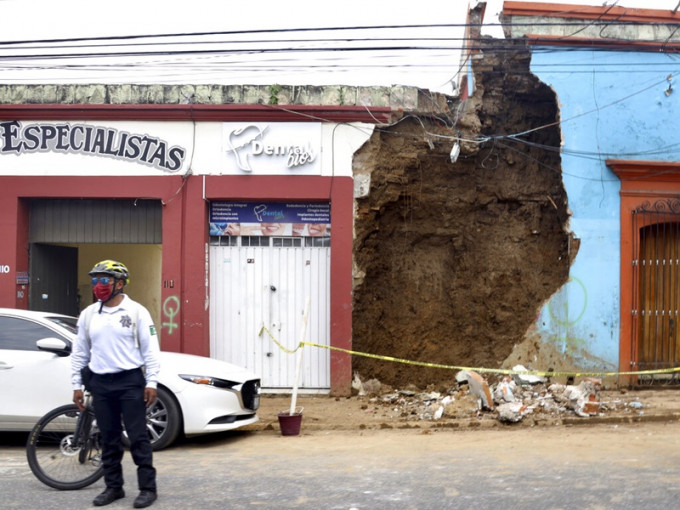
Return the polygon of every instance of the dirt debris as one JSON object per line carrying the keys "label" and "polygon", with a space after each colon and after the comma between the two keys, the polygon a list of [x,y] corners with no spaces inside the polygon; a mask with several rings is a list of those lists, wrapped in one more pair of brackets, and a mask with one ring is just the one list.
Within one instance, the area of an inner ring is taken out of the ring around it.
{"label": "dirt debris", "polygon": [[[437,115],[408,115],[394,125],[378,128],[354,159],[354,174],[371,183],[367,195],[356,199],[354,255],[353,349],[357,351],[418,361],[461,366],[499,368],[525,337],[542,304],[567,281],[570,257],[575,251],[567,225],[569,216],[566,194],[561,180],[559,151],[545,151],[542,146],[560,147],[558,108],[554,92],[529,72],[529,51],[519,48],[496,55],[492,50],[479,52],[484,62],[475,78],[475,93],[462,105],[452,98],[449,110]],[[450,376],[447,370],[387,362],[372,358],[354,357],[352,369],[394,387],[445,383]],[[449,161],[454,136],[484,142],[464,144],[456,164]],[[520,142],[492,137],[531,130],[539,125],[545,128],[527,133]],[[548,360],[557,369],[563,359]],[[525,354],[533,359],[536,349]]]}
{"label": "dirt debris", "polygon": [[[493,418],[505,423],[516,423],[531,415],[535,421],[544,421],[569,416],[589,417],[606,415],[609,411],[619,411],[628,404],[622,400],[602,401],[600,395],[602,385],[599,379],[585,378],[576,385],[549,384],[545,378],[531,378],[520,375],[504,375],[494,376],[495,382],[487,384],[487,379],[472,371],[461,371],[457,375],[455,384],[449,387],[436,389],[432,385],[425,391],[419,391],[412,386],[401,390],[394,390],[387,385],[382,385],[375,379],[370,379],[370,384],[364,387],[359,375],[355,374],[355,393],[368,398],[368,402],[393,416],[397,416],[405,421],[435,421],[444,418],[456,419],[478,417]],[[641,406],[631,405],[629,409],[632,413],[639,411]],[[490,398],[493,393],[493,402],[487,402],[485,398]]]}
{"label": "dirt debris", "polygon": [[[586,418],[577,415],[551,398],[541,398],[547,396],[547,386],[543,384],[521,389],[531,393],[531,399],[539,405],[517,422],[500,420],[499,406],[493,411],[479,410],[479,400],[470,395],[466,386],[449,381],[447,385],[433,385],[423,390],[410,385],[401,389],[385,388],[379,394],[340,396],[306,394],[298,395],[297,404],[303,408],[302,434],[333,431],[394,430],[404,429],[426,434],[437,431],[482,428],[566,427],[608,424],[614,427],[625,424],[654,421],[677,424],[680,420],[680,395],[677,387],[620,389],[604,388],[599,391],[600,409],[597,415]],[[257,431],[279,433],[278,413],[289,411],[291,396],[264,394],[258,411],[259,421],[246,429]],[[492,377],[488,378],[494,390],[501,378]],[[442,408],[441,415],[437,419],[437,411]]]}

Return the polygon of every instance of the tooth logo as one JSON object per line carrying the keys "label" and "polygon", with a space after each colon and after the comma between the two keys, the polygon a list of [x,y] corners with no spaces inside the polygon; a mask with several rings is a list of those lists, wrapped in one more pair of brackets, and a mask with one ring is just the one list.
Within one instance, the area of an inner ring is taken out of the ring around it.
{"label": "tooth logo", "polygon": [[262,204],[259,205],[258,205],[254,208],[254,212],[258,221],[262,222],[264,221],[262,215],[263,212],[267,209],[266,205]]}
{"label": "tooth logo", "polygon": [[234,130],[227,136],[227,153],[233,153],[238,166],[242,171],[249,172],[253,171],[249,159],[253,151],[253,142],[262,140],[267,127],[263,129],[253,125],[251,125],[238,129]]}
{"label": "tooth logo", "polygon": [[223,155],[222,162],[224,172],[237,175],[305,175],[321,175],[321,150],[322,128],[321,123],[279,122],[267,123],[254,121],[247,123],[223,123],[221,142]]}

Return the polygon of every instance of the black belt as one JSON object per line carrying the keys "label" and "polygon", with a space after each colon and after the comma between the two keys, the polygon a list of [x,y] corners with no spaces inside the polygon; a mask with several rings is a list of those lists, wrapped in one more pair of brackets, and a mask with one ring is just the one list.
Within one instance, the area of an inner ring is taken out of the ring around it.
{"label": "black belt", "polygon": [[124,378],[138,372],[141,372],[141,367],[138,368],[116,372],[100,374],[93,372],[93,375],[102,378],[109,380],[115,380]]}

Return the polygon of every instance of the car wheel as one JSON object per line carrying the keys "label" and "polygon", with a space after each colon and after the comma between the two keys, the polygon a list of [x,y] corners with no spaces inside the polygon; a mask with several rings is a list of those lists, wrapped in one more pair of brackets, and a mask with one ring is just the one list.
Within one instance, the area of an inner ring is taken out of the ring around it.
{"label": "car wheel", "polygon": [[[156,451],[164,448],[168,446],[176,440],[181,430],[181,416],[178,405],[168,390],[158,386],[157,393],[157,399],[146,411],[147,430],[148,430],[153,450]],[[129,447],[129,439],[124,431],[124,443]]]}

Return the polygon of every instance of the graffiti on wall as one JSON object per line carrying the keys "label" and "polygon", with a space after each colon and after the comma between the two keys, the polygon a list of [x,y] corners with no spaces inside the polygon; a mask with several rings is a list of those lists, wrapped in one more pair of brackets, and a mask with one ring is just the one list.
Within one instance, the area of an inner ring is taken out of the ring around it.
{"label": "graffiti on wall", "polygon": [[548,310],[553,321],[563,326],[570,326],[580,321],[585,313],[587,306],[587,291],[585,286],[581,280],[571,275],[567,282],[566,287],[561,294],[562,298],[558,300],[554,299],[548,303]]}
{"label": "graffiti on wall", "polygon": [[168,334],[172,334],[175,329],[179,328],[179,324],[173,320],[178,313],[180,308],[180,302],[178,296],[170,296],[166,298],[163,304],[163,310],[164,318],[168,319],[162,323],[162,328],[167,328]]}
{"label": "graffiti on wall", "polygon": [[[565,352],[573,352],[577,349],[583,349],[588,343],[586,339],[576,332],[582,331],[577,328],[577,324],[581,322],[587,310],[588,304],[588,294],[586,286],[579,278],[571,276],[564,287],[548,303],[547,309],[552,322],[558,326],[562,333],[559,337],[559,341],[564,345],[562,347]],[[590,336],[592,339],[593,335],[591,332]]]}

